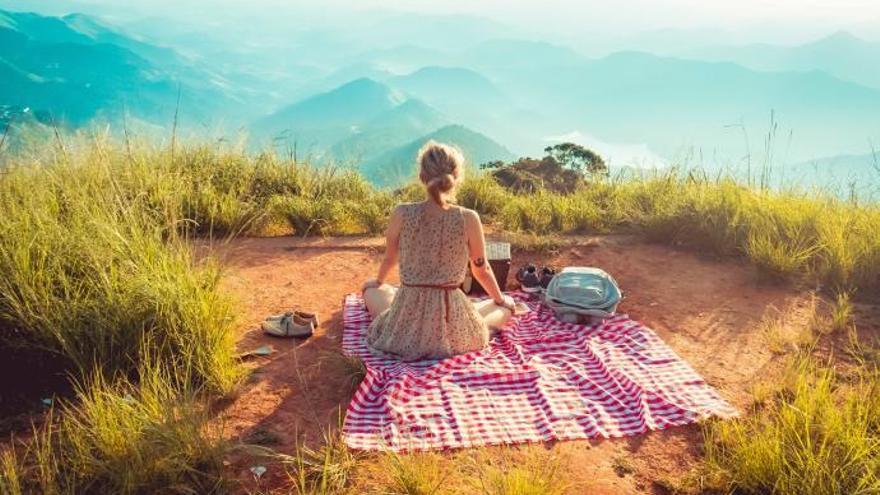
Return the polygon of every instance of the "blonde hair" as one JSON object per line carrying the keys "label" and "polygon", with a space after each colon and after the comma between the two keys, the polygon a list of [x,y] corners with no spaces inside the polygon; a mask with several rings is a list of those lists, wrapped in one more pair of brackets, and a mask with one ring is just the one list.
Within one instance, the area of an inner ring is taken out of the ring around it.
{"label": "blonde hair", "polygon": [[464,158],[460,150],[452,146],[431,140],[426,143],[420,150],[417,159],[420,168],[419,177],[432,199],[438,204],[442,206],[446,204],[446,199],[454,194],[454,189],[463,177],[463,168]]}

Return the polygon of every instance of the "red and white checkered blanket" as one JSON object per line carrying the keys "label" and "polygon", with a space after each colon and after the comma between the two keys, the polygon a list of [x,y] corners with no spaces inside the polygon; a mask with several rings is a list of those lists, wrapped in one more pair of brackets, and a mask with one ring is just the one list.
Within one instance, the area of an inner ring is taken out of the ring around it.
{"label": "red and white checkered blanket", "polygon": [[389,356],[375,356],[367,349],[365,338],[370,319],[360,296],[348,295],[344,302],[343,351],[363,359],[368,370],[349,406],[344,425],[344,437],[348,446],[355,449],[405,451],[633,435],[695,422],[710,415],[729,417],[737,412],[651,330],[621,314],[595,326],[586,326],[562,323],[534,302],[530,304],[533,311],[510,322],[486,349],[445,359],[404,362]]}

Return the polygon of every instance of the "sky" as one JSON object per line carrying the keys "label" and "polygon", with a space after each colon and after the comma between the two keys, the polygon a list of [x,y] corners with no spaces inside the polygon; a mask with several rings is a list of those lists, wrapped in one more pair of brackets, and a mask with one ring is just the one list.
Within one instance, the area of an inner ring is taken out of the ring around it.
{"label": "sky", "polygon": [[343,19],[361,11],[403,11],[439,14],[467,14],[490,18],[520,29],[527,29],[543,36],[553,36],[561,40],[589,39],[604,36],[627,37],[641,32],[668,29],[696,29],[724,31],[729,41],[752,42],[757,41],[798,43],[838,30],[847,30],[866,38],[880,41],[880,0],[540,0],[326,0],[305,2],[300,0],[141,0],[134,2],[120,2],[116,0],[0,0],[0,5],[32,6],[34,10],[44,9],[82,11],[93,14],[135,12],[141,15],[175,16],[180,15],[236,15],[245,11],[257,16],[264,14],[276,18],[283,12],[299,21],[332,22],[335,17]]}
{"label": "sky", "polygon": [[880,20],[880,2],[873,0],[648,0],[585,1],[555,0],[532,1],[520,0],[446,0],[441,2],[424,0],[394,2],[367,0],[367,4],[387,6],[393,4],[397,7],[432,12],[455,11],[486,15],[513,22],[529,22],[533,19],[545,19],[575,27],[593,29],[597,24],[590,20],[597,19],[600,28],[618,30],[625,29],[633,31],[672,27],[681,28],[707,26],[730,28],[747,25],[773,23],[787,24],[855,26],[863,24],[866,19]]}

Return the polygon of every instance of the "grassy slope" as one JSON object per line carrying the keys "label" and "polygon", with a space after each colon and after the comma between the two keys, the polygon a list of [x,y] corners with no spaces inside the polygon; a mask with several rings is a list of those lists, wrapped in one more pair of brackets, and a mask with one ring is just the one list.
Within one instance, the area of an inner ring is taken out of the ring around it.
{"label": "grassy slope", "polygon": [[[230,302],[217,290],[218,268],[211,260],[197,260],[186,237],[256,234],[280,222],[288,224],[297,234],[380,233],[392,204],[421,197],[417,186],[395,192],[377,191],[355,173],[343,170],[316,170],[267,155],[249,157],[237,152],[194,146],[173,150],[115,145],[98,140],[63,149],[43,149],[32,157],[11,160],[0,178],[0,349],[32,349],[64,362],[78,384],[75,398],[60,405],[61,413],[38,429],[28,448],[6,451],[0,459],[0,494],[34,491],[72,493],[95,489],[119,493],[141,493],[185,486],[204,493],[223,489],[220,462],[225,446],[206,426],[208,401],[233,389],[242,374],[233,357]],[[472,177],[459,191],[459,201],[503,229],[549,236],[567,232],[637,231],[651,239],[748,259],[770,278],[823,283],[843,293],[876,288],[880,271],[880,211],[878,207],[795,193],[770,193],[723,180],[716,181],[670,173],[660,176],[595,183],[567,197],[546,192],[517,197],[485,177]],[[859,405],[853,400],[877,389],[876,361],[865,362],[858,387],[793,387],[773,401],[773,407],[706,432],[717,448],[708,453],[722,485],[757,492],[774,489],[792,494],[801,479],[822,475],[827,488],[876,487],[878,425],[876,404]],[[348,453],[325,449],[314,454],[324,461],[301,464],[310,454],[305,450],[291,462],[292,477],[311,489],[329,470],[338,472]],[[817,436],[788,409],[812,406],[814,422],[849,444],[820,435],[818,444],[802,442]],[[422,484],[406,466],[418,459],[389,460],[394,484]],[[520,493],[503,487],[530,482],[531,473],[518,473],[519,478],[490,481],[493,493]],[[780,464],[756,466],[754,459],[776,452],[785,460]],[[824,374],[799,373],[821,386]],[[845,404],[841,414],[828,404]]]}

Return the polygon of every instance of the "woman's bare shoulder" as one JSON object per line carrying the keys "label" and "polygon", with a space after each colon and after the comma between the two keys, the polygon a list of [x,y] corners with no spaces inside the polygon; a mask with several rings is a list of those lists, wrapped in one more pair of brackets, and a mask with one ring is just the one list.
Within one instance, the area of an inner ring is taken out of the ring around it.
{"label": "woman's bare shoulder", "polygon": [[391,213],[391,217],[394,218],[396,217],[401,218],[405,216],[407,212],[412,211],[417,204],[418,203],[399,203],[392,209]]}
{"label": "woman's bare shoulder", "polygon": [[456,206],[461,210],[462,214],[466,221],[479,223],[480,219],[479,215],[476,211],[460,206]]}

